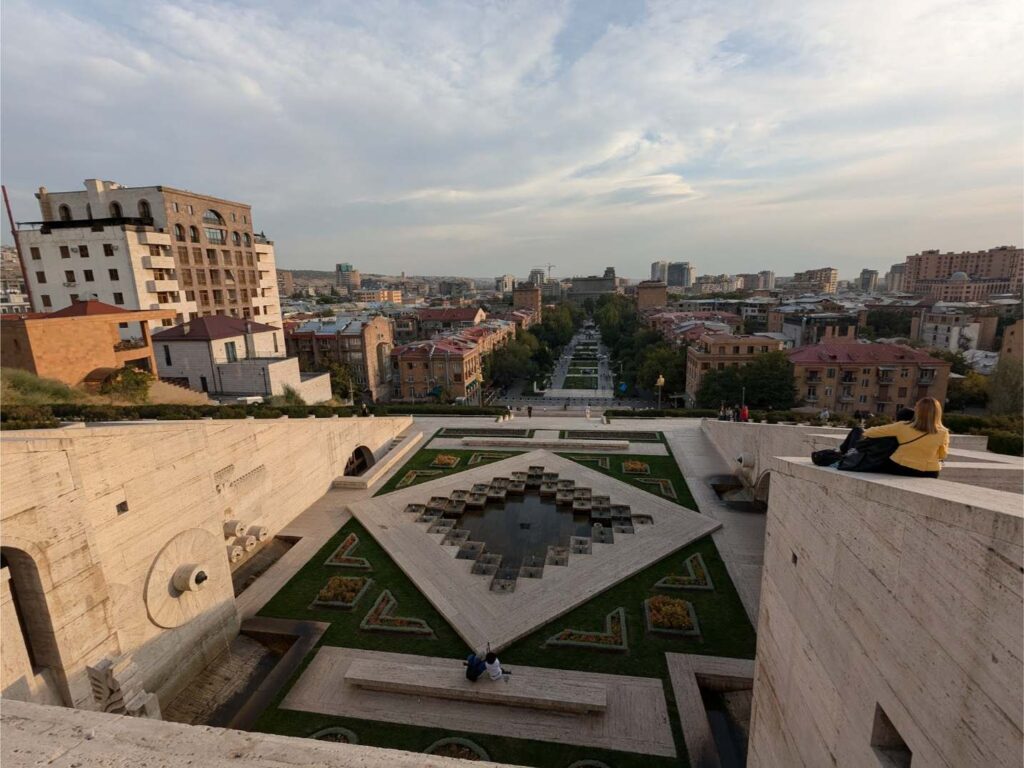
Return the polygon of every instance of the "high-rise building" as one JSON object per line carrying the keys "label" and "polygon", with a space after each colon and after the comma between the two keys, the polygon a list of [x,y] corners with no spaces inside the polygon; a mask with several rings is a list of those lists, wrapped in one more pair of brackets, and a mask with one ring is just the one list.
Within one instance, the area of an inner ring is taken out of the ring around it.
{"label": "high-rise building", "polygon": [[250,205],[163,186],[126,187],[111,181],[87,179],[84,191],[50,192],[42,186],[37,194],[42,219],[17,232],[28,268],[31,291],[36,311],[48,312],[70,306],[74,301],[94,299],[127,309],[174,309],[177,322],[213,315],[248,317],[280,327],[281,318],[273,243],[254,229]]}
{"label": "high-rise building", "polygon": [[672,262],[668,265],[666,278],[667,284],[671,287],[677,287],[690,288],[693,284],[695,268],[690,262]]}
{"label": "high-rise building", "polygon": [[873,292],[877,290],[879,273],[875,270],[865,268],[861,271],[858,283],[859,290],[866,292]]}
{"label": "high-rise building", "polygon": [[885,278],[886,287],[886,291],[890,293],[902,292],[904,289],[905,263],[892,265]]}
{"label": "high-rise building", "polygon": [[528,282],[535,285],[542,285],[546,279],[546,274],[544,269],[536,268],[530,271],[528,279]]}
{"label": "high-rise building", "polygon": [[340,290],[344,292],[349,293],[360,288],[362,284],[360,272],[354,268],[350,263],[340,263],[336,265],[335,276],[335,286]]}
{"label": "high-rise building", "polygon": [[614,267],[607,267],[602,276],[573,277],[567,295],[568,300],[581,304],[589,298],[597,301],[602,295],[614,294],[620,291],[618,278],[616,277]]}
{"label": "high-rise building", "polygon": [[513,292],[513,308],[529,310],[534,313],[535,322],[541,321],[542,307],[542,287],[529,283],[523,283],[514,287]]}
{"label": "high-rise building", "polygon": [[515,286],[515,276],[511,274],[505,274],[495,279],[495,290],[502,293],[511,293]]}
{"label": "high-rise building", "polygon": [[287,270],[277,270],[278,293],[280,297],[291,297],[295,292],[295,288],[294,279],[291,271]]}
{"label": "high-rise building", "polygon": [[768,290],[774,290],[776,281],[775,274],[772,270],[763,270],[758,273],[759,279],[759,289]]}
{"label": "high-rise building", "polygon": [[765,270],[757,273],[748,273],[735,275],[739,283],[739,288],[746,290],[770,290],[774,288],[775,279],[774,272]]}
{"label": "high-rise building", "polygon": [[836,293],[838,281],[838,269],[831,267],[827,267],[795,273],[792,279],[787,285],[787,289],[796,292],[827,293]]}
{"label": "high-rise building", "polygon": [[650,269],[650,281],[667,283],[668,279],[668,275],[669,261],[656,261],[651,264]]}
{"label": "high-rise building", "polygon": [[943,301],[975,301],[993,294],[1010,293],[1020,293],[1024,280],[1024,250],[1011,246],[1000,246],[987,251],[952,253],[941,253],[937,250],[930,250],[908,256],[905,263],[904,290],[911,293],[928,295]]}

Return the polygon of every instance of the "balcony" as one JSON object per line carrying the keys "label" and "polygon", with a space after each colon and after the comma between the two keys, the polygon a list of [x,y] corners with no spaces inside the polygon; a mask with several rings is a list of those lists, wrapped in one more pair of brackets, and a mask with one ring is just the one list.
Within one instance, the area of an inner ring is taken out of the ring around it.
{"label": "balcony", "polygon": [[178,281],[175,279],[156,279],[146,281],[146,290],[151,293],[174,292],[178,291],[180,288]]}
{"label": "balcony", "polygon": [[137,232],[139,243],[145,245],[160,245],[171,246],[171,238],[170,233],[153,230],[144,229]]}
{"label": "balcony", "polygon": [[160,269],[173,270],[176,266],[174,258],[170,256],[160,256],[144,255],[141,260],[141,266],[146,269]]}

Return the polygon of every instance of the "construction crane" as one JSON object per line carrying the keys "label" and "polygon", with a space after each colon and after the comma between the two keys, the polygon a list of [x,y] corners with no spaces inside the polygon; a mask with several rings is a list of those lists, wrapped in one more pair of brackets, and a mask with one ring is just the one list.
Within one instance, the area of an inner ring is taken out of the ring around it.
{"label": "construction crane", "polygon": [[531,268],[534,269],[547,269],[547,276],[549,281],[551,278],[551,271],[556,265],[549,263],[545,265],[538,265]]}

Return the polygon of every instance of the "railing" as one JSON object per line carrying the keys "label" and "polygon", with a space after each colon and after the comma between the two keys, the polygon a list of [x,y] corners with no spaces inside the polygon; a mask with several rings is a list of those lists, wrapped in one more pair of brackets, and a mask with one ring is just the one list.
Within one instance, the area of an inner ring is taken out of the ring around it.
{"label": "railing", "polygon": [[244,364],[265,364],[269,362],[276,362],[282,360],[288,359],[287,353],[262,352],[258,352],[251,356],[232,358],[224,356],[215,356],[212,361],[216,364],[233,364],[237,363]]}

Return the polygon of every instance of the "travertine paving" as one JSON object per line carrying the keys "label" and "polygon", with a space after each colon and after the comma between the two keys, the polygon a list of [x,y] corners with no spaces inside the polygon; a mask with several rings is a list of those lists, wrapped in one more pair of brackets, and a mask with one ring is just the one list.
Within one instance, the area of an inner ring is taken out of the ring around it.
{"label": "travertine paving", "polygon": [[[521,673],[542,675],[550,681],[606,686],[608,707],[605,712],[578,715],[467,701],[444,700],[360,689],[345,682],[345,675],[354,659],[367,659],[416,664],[425,668],[448,668],[456,677],[464,674],[459,660],[325,646],[321,649],[281,704],[283,708],[348,717],[580,745],[653,755],[672,756],[676,754],[661,681],[656,679],[537,668],[513,668],[512,678]],[[482,680],[477,685],[506,685],[502,682]]]}
{"label": "travertine paving", "polygon": [[[350,512],[360,521],[471,648],[483,648],[487,643],[499,650],[638,571],[719,528],[720,523],[547,451],[539,450],[351,505]],[[525,471],[535,464],[611,497],[612,504],[628,504],[634,512],[651,516],[654,525],[638,527],[633,535],[616,535],[614,544],[593,543],[592,554],[570,556],[569,565],[546,568],[542,579],[520,579],[514,593],[491,592],[488,581],[472,574],[472,561],[455,558],[458,547],[440,545],[442,534],[431,534],[406,511],[406,505],[424,503],[434,496],[448,496],[453,492],[516,471]]]}

